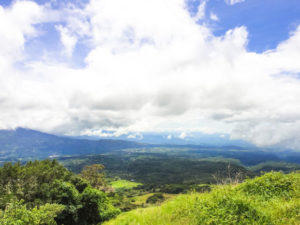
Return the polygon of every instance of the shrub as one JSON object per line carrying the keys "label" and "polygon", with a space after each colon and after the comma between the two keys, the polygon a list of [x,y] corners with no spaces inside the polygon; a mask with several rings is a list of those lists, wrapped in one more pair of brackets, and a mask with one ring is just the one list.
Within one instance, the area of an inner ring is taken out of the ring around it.
{"label": "shrub", "polygon": [[112,206],[112,205],[104,192],[89,187],[85,189],[81,195],[81,201],[82,207],[78,210],[79,220],[79,224],[81,225],[85,225],[96,224],[104,221],[110,219],[120,213],[120,211]]}
{"label": "shrub", "polygon": [[162,193],[156,193],[151,196],[147,198],[146,203],[155,204],[153,203],[162,202],[164,199],[164,197]]}
{"label": "shrub", "polygon": [[[295,186],[298,178],[293,173],[286,175],[280,172],[271,172],[259,177],[255,178],[246,180],[245,182],[238,187],[238,189],[247,195],[255,195],[260,197],[266,200],[268,199],[284,197],[286,198],[290,198],[293,194],[296,189],[296,187]],[[298,185],[300,184],[298,180]]]}

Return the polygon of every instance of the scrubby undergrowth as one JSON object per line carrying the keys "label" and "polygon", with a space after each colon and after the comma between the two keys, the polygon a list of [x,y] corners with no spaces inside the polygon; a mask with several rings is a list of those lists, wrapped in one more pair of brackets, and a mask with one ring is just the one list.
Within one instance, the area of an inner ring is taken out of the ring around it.
{"label": "scrubby undergrowth", "polygon": [[300,173],[283,174],[278,172],[272,172],[256,178],[247,180],[241,184],[235,185],[218,185],[209,193],[195,193],[179,196],[175,199],[164,203],[160,206],[134,210],[120,215],[116,219],[106,222],[105,225],[180,225],[184,224],[191,225],[235,225],[233,224],[246,225],[256,224],[263,225],[300,225]]}

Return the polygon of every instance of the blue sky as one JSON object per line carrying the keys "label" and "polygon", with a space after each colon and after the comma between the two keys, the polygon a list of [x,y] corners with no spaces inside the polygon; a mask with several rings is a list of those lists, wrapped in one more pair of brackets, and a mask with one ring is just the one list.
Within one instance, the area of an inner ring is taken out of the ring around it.
{"label": "blue sky", "polygon": [[[300,2],[296,0],[247,0],[243,2],[232,5],[226,4],[224,0],[210,0],[206,2],[206,18],[198,23],[204,23],[211,27],[213,32],[217,36],[221,36],[225,34],[227,30],[240,26],[245,26],[249,32],[247,50],[261,53],[260,52],[276,48],[278,44],[289,37],[290,33],[294,31],[300,23]],[[41,54],[42,50],[56,51],[61,47],[59,44],[59,33],[54,29],[53,24],[47,25],[46,23],[43,28],[46,33],[38,39],[33,40],[26,45],[30,53],[30,57],[35,57]],[[68,60],[71,64],[79,66],[85,66],[83,60],[88,52],[87,46],[80,45],[76,46],[72,60]],[[84,7],[88,2],[88,0],[78,0],[74,1],[64,0],[57,1],[41,0],[34,1],[39,4],[45,4],[51,2],[53,8],[58,9],[67,4],[72,3],[79,7]],[[187,0],[187,7],[192,16],[196,14],[198,7],[202,0]],[[7,7],[12,4],[13,0],[2,0],[0,5]],[[208,18],[211,12],[218,16],[218,21],[214,21]]]}
{"label": "blue sky", "polygon": [[[212,26],[215,35],[223,35],[228,29],[232,29],[238,26],[246,26],[249,33],[249,41],[248,48],[250,51],[261,52],[266,50],[275,48],[277,44],[289,37],[290,32],[293,32],[300,23],[300,2],[296,0],[247,0],[243,2],[232,5],[227,4],[222,0],[209,0],[207,3],[207,13],[212,12],[216,14],[220,21],[212,21],[207,19],[205,22]],[[88,2],[88,0],[78,0],[74,1],[64,0],[52,1],[53,7],[58,7],[69,2],[82,6]],[[188,0],[187,6],[192,15],[196,13],[198,6],[201,2],[200,0]],[[0,5],[9,6],[13,1],[11,0],[2,0]],[[36,0],[37,3],[42,4],[52,2],[48,0]],[[50,37],[53,37],[53,41],[57,40],[50,27],[49,29]],[[49,40],[51,38],[43,37]]]}
{"label": "blue sky", "polygon": [[[261,52],[266,50],[275,48],[277,44],[289,37],[289,33],[295,30],[300,22],[300,2],[297,0],[249,0],[233,5],[228,5],[222,0],[211,0],[207,2],[207,12],[213,11],[218,16],[219,20],[218,22],[207,21],[214,29],[214,34],[218,35],[222,35],[229,29],[239,26],[246,26],[249,33],[249,41],[248,48],[250,51]],[[200,2],[193,0],[189,2],[190,12],[195,13]]]}
{"label": "blue sky", "polygon": [[0,95],[0,129],[23,127],[67,135],[84,135],[115,136],[152,132],[175,133],[184,139],[196,132],[207,134],[223,134],[230,138],[244,140],[258,146],[281,146],[300,150],[300,79],[300,4],[298,0],[124,0],[29,1],[31,0],[13,1],[1,0],[0,5]]}

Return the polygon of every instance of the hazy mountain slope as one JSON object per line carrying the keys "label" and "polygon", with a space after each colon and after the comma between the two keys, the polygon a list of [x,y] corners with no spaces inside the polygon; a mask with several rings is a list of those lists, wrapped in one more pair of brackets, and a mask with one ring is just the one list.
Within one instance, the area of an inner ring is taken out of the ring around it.
{"label": "hazy mountain slope", "polygon": [[[112,134],[114,133],[107,131],[102,132],[107,135],[109,139],[117,139],[140,142],[151,144],[162,145],[197,145],[216,146],[220,147],[225,146],[237,146],[249,148],[249,147],[254,148],[255,146],[248,142],[241,140],[232,140],[228,134],[207,134],[199,132],[190,132],[186,135],[185,132],[183,137],[181,132],[150,132],[130,133],[121,135],[117,137]],[[77,138],[91,139],[95,140],[99,139],[99,136],[80,136]]]}
{"label": "hazy mountain slope", "polygon": [[17,157],[46,157],[54,155],[77,155],[98,153],[102,153],[114,150],[144,146],[145,145],[134,142],[118,140],[84,140],[76,139],[65,137],[61,137],[32,130],[20,128],[14,130],[0,130],[0,158]]}

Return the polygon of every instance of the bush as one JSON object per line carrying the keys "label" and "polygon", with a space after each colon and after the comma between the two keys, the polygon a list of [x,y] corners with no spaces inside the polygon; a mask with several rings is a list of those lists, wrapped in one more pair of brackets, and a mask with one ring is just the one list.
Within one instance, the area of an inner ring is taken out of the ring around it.
{"label": "bush", "polygon": [[294,185],[300,185],[299,180],[293,173],[286,175],[280,172],[271,172],[259,177],[255,178],[246,180],[243,184],[240,185],[238,189],[247,195],[255,195],[260,197],[266,200],[268,199],[285,197],[286,198],[290,198],[293,194],[297,187]]}
{"label": "bush", "polygon": [[256,206],[253,202],[244,196],[236,193],[236,191],[229,186],[223,189],[216,190],[205,198],[199,199],[195,205],[194,213],[197,214],[197,220],[199,224],[211,224],[220,225],[237,224],[241,225],[256,224],[270,224],[270,217],[264,215]]}
{"label": "bush", "polygon": [[107,197],[106,194],[98,190],[89,187],[85,189],[81,196],[81,202],[82,206],[79,210],[78,212],[79,218],[79,224],[84,225],[96,224],[104,221],[110,219],[120,213],[120,211],[112,206]]}
{"label": "bush", "polygon": [[162,193],[156,193],[151,196],[147,198],[149,199],[146,200],[146,203],[154,204],[158,202],[161,202],[165,199]]}

